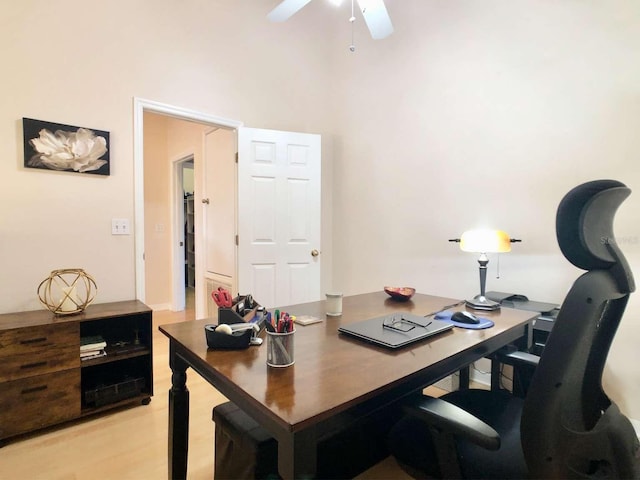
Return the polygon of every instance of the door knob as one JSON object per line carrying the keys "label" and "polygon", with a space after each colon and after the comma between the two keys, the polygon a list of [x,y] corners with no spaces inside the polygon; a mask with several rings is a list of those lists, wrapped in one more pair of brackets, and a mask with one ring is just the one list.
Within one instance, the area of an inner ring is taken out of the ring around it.
{"label": "door knob", "polygon": [[210,202],[209,198],[203,198],[202,201],[203,204],[209,204]]}
{"label": "door knob", "polygon": [[317,249],[313,249],[311,252],[311,256],[314,257],[320,256],[319,255],[320,252]]}

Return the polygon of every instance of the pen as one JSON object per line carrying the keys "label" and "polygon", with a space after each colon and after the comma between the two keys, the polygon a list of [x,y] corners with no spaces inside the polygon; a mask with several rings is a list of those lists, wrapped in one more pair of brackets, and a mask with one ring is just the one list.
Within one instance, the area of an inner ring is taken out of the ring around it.
{"label": "pen", "polygon": [[275,333],[275,330],[273,325],[270,319],[269,321],[265,322],[265,327],[267,330],[268,331],[272,333]]}

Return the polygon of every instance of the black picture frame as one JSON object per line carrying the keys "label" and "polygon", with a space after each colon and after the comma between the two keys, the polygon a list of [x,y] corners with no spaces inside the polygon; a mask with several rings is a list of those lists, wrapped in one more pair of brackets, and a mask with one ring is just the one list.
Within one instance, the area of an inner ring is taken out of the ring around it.
{"label": "black picture frame", "polygon": [[67,172],[100,175],[110,175],[110,137],[109,132],[91,128],[81,127],[27,118],[23,118],[24,160],[24,167]]}

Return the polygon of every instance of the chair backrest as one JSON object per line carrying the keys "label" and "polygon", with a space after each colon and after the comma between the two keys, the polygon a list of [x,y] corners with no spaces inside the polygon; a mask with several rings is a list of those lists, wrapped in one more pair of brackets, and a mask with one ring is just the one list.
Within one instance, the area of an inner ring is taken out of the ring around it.
{"label": "chair backrest", "polygon": [[604,392],[601,383],[602,375],[609,349],[623,314],[630,294],[635,288],[632,273],[613,235],[613,221],[617,209],[631,192],[624,184],[610,179],[584,183],[570,191],[559,204],[556,219],[557,239],[563,255],[577,267],[587,271],[576,280],[563,302],[526,396],[521,423],[521,440],[528,467],[532,478],[636,478],[640,475],[640,460],[638,439],[631,424]]}

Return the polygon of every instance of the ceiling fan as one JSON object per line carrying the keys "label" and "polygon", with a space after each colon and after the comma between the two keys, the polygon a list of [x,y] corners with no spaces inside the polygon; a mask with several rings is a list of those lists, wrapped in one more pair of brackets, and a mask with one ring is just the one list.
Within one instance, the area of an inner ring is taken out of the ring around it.
{"label": "ceiling fan", "polygon": [[[383,0],[357,0],[358,6],[363,16],[373,39],[382,39],[393,33],[393,26]],[[273,22],[284,22],[308,4],[312,0],[284,0],[267,15],[268,19]],[[350,19],[352,23],[356,19],[353,15],[353,4],[354,0],[352,0],[352,15]],[[334,4],[337,0],[332,0]]]}

